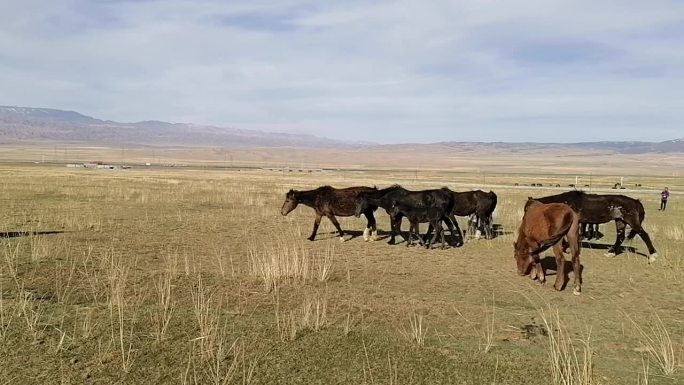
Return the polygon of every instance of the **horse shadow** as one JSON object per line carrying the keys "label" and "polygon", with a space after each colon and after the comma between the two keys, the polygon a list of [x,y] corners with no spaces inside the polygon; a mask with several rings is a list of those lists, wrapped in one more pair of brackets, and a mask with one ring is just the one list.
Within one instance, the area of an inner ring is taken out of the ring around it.
{"label": "horse shadow", "polygon": [[[364,231],[356,230],[344,230],[344,235],[351,237],[347,240],[351,240],[363,236]],[[379,230],[378,228],[377,232],[378,238],[377,236],[376,240],[381,240],[385,239],[389,237],[391,233],[389,231]],[[332,238],[339,236],[337,231],[331,231],[329,232],[319,232],[318,235],[335,235]]]}
{"label": "horse shadow", "polygon": [[10,239],[24,237],[40,235],[61,234],[65,231],[14,231],[12,232],[0,232],[0,239]]}
{"label": "horse shadow", "polygon": [[505,231],[503,225],[501,224],[492,224],[492,235],[491,239],[494,239],[505,235],[509,235],[513,233],[512,231]]}
{"label": "horse shadow", "polygon": [[[558,268],[555,257],[551,256],[547,256],[539,260],[544,270],[547,277],[550,275],[554,276],[557,275]],[[570,281],[569,277],[569,273],[573,271],[573,266],[572,261],[564,260],[564,272],[563,281],[564,283],[561,290],[564,290],[567,285]],[[580,263],[580,277],[584,269],[584,265]],[[553,274],[548,274],[549,269],[553,271]]]}
{"label": "horse shadow", "polygon": [[[581,241],[581,247],[584,248],[594,249],[601,250],[608,250],[614,246],[610,244],[605,244],[595,243],[587,241]],[[646,257],[649,255],[636,251],[638,250],[634,247],[621,245],[622,251]]]}

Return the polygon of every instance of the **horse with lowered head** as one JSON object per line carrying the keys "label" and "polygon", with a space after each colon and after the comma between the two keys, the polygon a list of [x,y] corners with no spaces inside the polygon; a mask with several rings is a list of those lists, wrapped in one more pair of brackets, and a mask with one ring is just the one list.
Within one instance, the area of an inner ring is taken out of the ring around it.
{"label": "horse with lowered head", "polygon": [[480,190],[457,192],[452,192],[454,199],[454,205],[452,213],[457,216],[469,216],[474,213],[477,218],[476,229],[468,229],[471,233],[478,228],[484,228],[485,238],[489,239],[493,238],[493,233],[491,219],[497,204],[497,195],[492,191],[487,192]]}
{"label": "horse with lowered head", "polygon": [[[622,195],[608,195],[590,194],[575,190],[555,195],[533,199],[543,203],[564,203],[568,205],[580,215],[580,222],[598,224],[615,221],[617,235],[615,243],[609,250],[608,255],[614,256],[622,251],[621,245],[625,239],[625,229],[628,224],[632,228],[627,238],[631,240],[638,234],[647,246],[649,254],[649,263],[655,261],[657,254],[649,235],[641,225],[646,215],[643,205],[639,200]],[[526,206],[530,205],[531,197]]]}
{"label": "horse with lowered head", "polygon": [[[472,237],[479,228],[483,228],[486,239],[493,239],[493,232],[491,220],[492,216],[497,204],[497,195],[491,191],[487,192],[480,190],[457,192],[448,189],[453,198],[453,207],[451,214],[457,216],[475,216],[475,221],[470,222],[467,230]],[[428,227],[426,236],[430,235],[432,230],[432,226]]]}
{"label": "horse with lowered head", "polygon": [[519,275],[526,275],[531,268],[531,279],[537,278],[541,283],[545,283],[545,273],[538,254],[553,246],[557,267],[554,288],[559,291],[563,288],[565,281],[565,257],[563,251],[565,241],[570,248],[574,273],[574,294],[579,295],[581,291],[580,238],[580,217],[570,206],[560,203],[545,204],[533,200],[528,204],[519,229],[517,240],[514,244],[514,257],[516,261]]}
{"label": "horse with lowered head", "polygon": [[[316,214],[312,233],[308,238],[311,242],[315,239],[322,217],[325,216],[332,222],[339,234],[341,241],[344,241],[344,234],[335,216],[340,216],[347,217],[355,214],[357,196],[362,193],[378,190],[374,187],[367,187],[363,186],[338,189],[328,186],[322,186],[313,190],[299,191],[290,189],[286,194],[285,201],[281,209],[281,214],[285,216],[295,209],[300,203],[313,208]],[[377,208],[377,206],[368,206],[362,213],[367,217],[367,225],[364,231],[364,240],[371,240],[370,235],[374,234],[377,235],[376,221],[373,213]]]}

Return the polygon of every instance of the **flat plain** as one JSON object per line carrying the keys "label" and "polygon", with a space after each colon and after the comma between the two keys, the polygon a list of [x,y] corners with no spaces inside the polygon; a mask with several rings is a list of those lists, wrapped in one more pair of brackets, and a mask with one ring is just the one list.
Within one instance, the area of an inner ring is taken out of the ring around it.
{"label": "flat plain", "polygon": [[[648,265],[644,243],[638,238],[626,243],[626,252],[613,258],[603,255],[616,236],[612,223],[601,226],[604,237],[582,249],[583,293],[573,297],[571,288],[558,292],[516,274],[512,246],[526,198],[566,191],[575,180],[571,169],[567,175],[515,172],[364,171],[308,173],[228,169],[134,169],[119,171],[86,170],[44,165],[0,164],[0,356],[0,384],[31,383],[333,384],[675,384],[683,382],[684,303],[681,290],[684,277],[684,208],[674,194],[667,212],[658,211],[658,192],[665,184],[680,192],[684,186],[672,173],[631,175],[625,185],[642,187],[618,191],[641,200],[646,208],[645,227],[653,239],[660,258]],[[493,189],[500,198],[493,218],[499,229],[494,240],[469,239],[463,247],[442,250],[386,245],[387,214],[377,211],[381,240],[363,241],[364,218],[339,218],[350,239],[342,244],[325,218],[315,242],[306,241],[313,223],[313,211],[302,205],[285,218],[279,212],[288,189],[308,189],[327,184],[337,187],[365,185],[384,187],[396,182],[413,189],[447,186],[455,190]],[[609,188],[621,175],[592,175],[592,191],[617,193]],[[529,187],[540,182],[546,187]]]}

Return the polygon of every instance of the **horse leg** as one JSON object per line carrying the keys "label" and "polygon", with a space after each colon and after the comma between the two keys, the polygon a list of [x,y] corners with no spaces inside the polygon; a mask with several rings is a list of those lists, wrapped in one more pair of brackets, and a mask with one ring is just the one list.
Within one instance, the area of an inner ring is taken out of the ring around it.
{"label": "horse leg", "polygon": [[582,223],[581,234],[582,238],[589,240],[596,239],[596,235],[594,229],[594,224],[588,223]]}
{"label": "horse leg", "polygon": [[535,264],[537,277],[538,278],[540,283],[543,284],[547,283],[546,282],[545,276],[545,272],[542,264],[541,261],[539,261]]}
{"label": "horse leg", "polygon": [[617,234],[615,244],[611,247],[606,255],[611,257],[615,256],[621,252],[621,245],[624,240],[625,236],[625,230],[626,224],[620,220],[616,220],[616,232]]}
{"label": "horse leg", "polygon": [[631,228],[628,238],[629,240],[633,239],[636,234],[640,236],[645,243],[648,249],[649,255],[649,263],[654,262],[657,257],[657,253],[647,232],[643,228],[639,219],[638,215],[632,214],[633,215],[626,216],[625,220]]}
{"label": "horse leg", "polygon": [[539,280],[540,284],[545,284],[546,280],[545,277],[545,273],[538,254],[530,256],[531,260],[531,264],[532,266],[530,272],[530,276],[532,280],[537,279]]}
{"label": "horse leg", "polygon": [[377,229],[377,222],[375,218],[372,210],[371,210],[369,215],[372,220],[372,222],[370,225],[371,233],[370,240],[372,241],[376,241],[378,236]]}
{"label": "horse leg", "polygon": [[364,231],[363,235],[364,241],[369,242],[367,241],[372,240],[371,236],[373,231],[376,227],[376,223],[372,210],[369,210],[364,213],[367,219],[367,225]]}
{"label": "horse leg", "polygon": [[487,217],[482,216],[482,221],[485,232],[485,235],[486,239],[493,239],[492,219],[491,216]]}
{"label": "horse leg", "polygon": [[396,220],[394,217],[390,216],[390,238],[388,242],[388,244],[393,245],[395,244],[395,231],[396,223],[395,225]]}
{"label": "horse leg", "polygon": [[648,249],[649,253],[649,264],[655,261],[657,257],[657,253],[648,234],[641,225],[637,224],[631,225],[632,231],[637,233],[642,239],[645,243]]}
{"label": "horse leg", "polygon": [[[437,225],[438,223],[440,227],[439,235],[440,233],[441,240],[441,244],[442,242],[441,248],[444,249],[446,248],[446,244],[445,239],[443,228],[441,228],[441,219],[437,221]],[[449,229],[452,233],[453,235],[453,229]],[[447,226],[449,227],[448,224]]]}
{"label": "horse leg", "polygon": [[432,234],[433,230],[437,230],[436,229],[433,225],[432,222],[428,222],[428,228],[426,233],[424,239],[426,242],[428,240],[430,235]]}
{"label": "horse leg", "polygon": [[314,223],[312,234],[308,237],[308,240],[313,241],[314,241],[315,238],[322,218],[322,215],[317,213],[316,216]]}
{"label": "horse leg", "polygon": [[581,289],[581,284],[582,280],[581,273],[580,248],[576,246],[571,247],[572,253],[572,259],[574,279],[574,285],[573,294],[580,295]]}
{"label": "horse leg", "polygon": [[556,277],[554,285],[554,288],[558,291],[562,290],[563,286],[565,283],[565,259],[562,248],[562,241],[557,243],[553,247],[553,251],[555,256],[556,264]]}
{"label": "horse leg", "polygon": [[425,241],[428,243],[424,246],[428,249],[430,248],[433,243],[434,243],[438,235],[442,234],[443,231],[441,223],[441,219],[437,221],[429,221],[428,223],[435,228],[435,232],[433,236],[431,237],[429,241],[428,242],[428,237],[426,233]]}
{"label": "horse leg", "polygon": [[426,244],[423,238],[420,234],[419,226],[420,226],[418,221],[416,221],[413,226],[414,228],[414,234],[418,240],[420,246],[425,246]]}
{"label": "horse leg", "polygon": [[333,214],[328,214],[327,216],[328,218],[333,224],[338,232],[340,237],[340,241],[343,242],[345,241],[344,236],[344,234],[341,228],[339,223],[336,218]]}
{"label": "horse leg", "polygon": [[449,229],[451,234],[456,238],[456,246],[462,246],[464,243],[463,233],[461,231],[457,221],[453,214],[447,216],[445,221],[444,221]]}
{"label": "horse leg", "polygon": [[412,237],[414,229],[412,221],[409,226],[408,236],[408,240],[406,242],[406,246],[407,248],[411,246],[412,244]]}
{"label": "horse leg", "polygon": [[407,237],[402,233],[401,232],[401,227],[403,216],[400,214],[393,218],[390,218],[391,222],[391,230],[390,239],[387,243],[392,245],[396,243],[395,238],[397,234],[401,235],[405,242],[406,240],[407,242]]}
{"label": "horse leg", "polygon": [[651,263],[655,261],[658,255],[647,232],[642,228],[639,234],[642,239],[646,244],[649,251],[649,263]]}

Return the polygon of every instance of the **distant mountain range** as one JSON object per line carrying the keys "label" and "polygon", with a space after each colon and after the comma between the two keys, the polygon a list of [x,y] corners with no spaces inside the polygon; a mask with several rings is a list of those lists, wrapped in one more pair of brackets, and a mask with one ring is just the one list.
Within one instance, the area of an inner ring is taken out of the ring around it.
{"label": "distant mountain range", "polygon": [[568,143],[514,143],[496,142],[484,143],[448,142],[440,143],[443,145],[464,150],[474,147],[478,148],[478,150],[487,149],[512,152],[553,150],[564,151],[562,150],[601,152],[611,152],[627,154],[654,153],[677,153],[684,152],[684,138],[659,142],[625,141],[610,141],[590,142]]}
{"label": "distant mountain range", "polygon": [[380,145],[357,142],[348,142],[309,135],[278,133],[200,125],[189,123],[171,123],[159,121],[147,121],[131,123],[123,123],[93,118],[76,112],[45,108],[0,106],[0,142],[60,142],[107,145],[212,147],[290,147],[307,148],[370,149],[375,148],[419,151],[435,149],[465,152],[485,151],[518,152],[559,151],[617,153],[631,154],[646,153],[684,153],[684,138],[660,142],[611,141],[575,143],[516,143],[494,142],[444,142],[429,144]]}
{"label": "distant mountain range", "polygon": [[0,143],[11,141],[87,143],[102,145],[163,146],[214,147],[292,147],[315,148],[356,148],[362,143],[353,143],[307,135],[267,132],[184,123],[171,123],[159,121],[146,121],[131,123],[123,123],[89,117],[76,112],[45,108],[39,108],[0,106]]}

